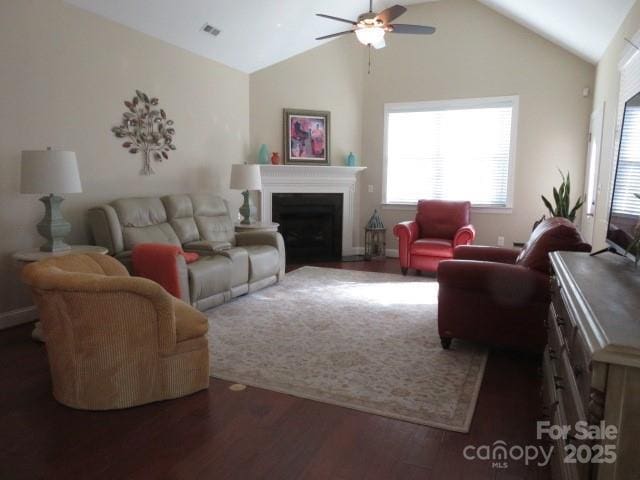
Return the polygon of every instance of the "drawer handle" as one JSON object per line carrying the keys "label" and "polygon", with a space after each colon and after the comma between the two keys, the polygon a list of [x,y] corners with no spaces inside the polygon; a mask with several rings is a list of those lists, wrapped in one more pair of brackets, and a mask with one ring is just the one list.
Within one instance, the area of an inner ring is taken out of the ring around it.
{"label": "drawer handle", "polygon": [[554,349],[552,348],[548,348],[548,354],[549,358],[553,360],[557,359],[556,353]]}
{"label": "drawer handle", "polygon": [[575,376],[578,377],[582,375],[584,371],[583,371],[582,367],[578,366],[574,366],[573,371]]}
{"label": "drawer handle", "polygon": [[556,321],[557,325],[561,327],[565,326],[566,324],[565,320],[563,317],[559,316],[557,316]]}
{"label": "drawer handle", "polygon": [[554,380],[555,388],[558,389],[564,389],[564,387],[562,383],[563,379],[561,376],[554,376]]}

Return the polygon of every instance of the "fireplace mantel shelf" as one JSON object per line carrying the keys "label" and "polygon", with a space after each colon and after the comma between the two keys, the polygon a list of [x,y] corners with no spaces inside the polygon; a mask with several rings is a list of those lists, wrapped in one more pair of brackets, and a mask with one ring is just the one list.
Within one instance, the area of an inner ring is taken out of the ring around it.
{"label": "fireplace mantel shelf", "polygon": [[365,167],[329,166],[284,165],[260,165],[263,184],[266,182],[278,181],[284,178],[315,179],[321,178],[322,179],[337,179],[341,178],[351,182],[355,182],[357,174],[367,168]]}
{"label": "fireplace mantel shelf", "polygon": [[341,193],[343,197],[342,255],[353,255],[356,251],[353,245],[353,234],[354,222],[357,217],[356,206],[356,187],[359,173],[367,167],[285,165],[260,165],[262,181],[261,200],[261,220],[270,223],[272,219],[272,194],[277,193]]}

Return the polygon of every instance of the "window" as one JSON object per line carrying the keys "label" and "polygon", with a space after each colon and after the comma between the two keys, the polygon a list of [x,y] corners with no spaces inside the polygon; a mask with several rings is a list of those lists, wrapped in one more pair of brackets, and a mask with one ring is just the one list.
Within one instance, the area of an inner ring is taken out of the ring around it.
{"label": "window", "polygon": [[470,200],[474,207],[505,209],[512,208],[514,156],[515,151],[518,97],[502,97],[470,100],[459,100],[436,102],[389,104],[385,105],[385,153],[384,204],[413,204],[423,198],[450,200]]}

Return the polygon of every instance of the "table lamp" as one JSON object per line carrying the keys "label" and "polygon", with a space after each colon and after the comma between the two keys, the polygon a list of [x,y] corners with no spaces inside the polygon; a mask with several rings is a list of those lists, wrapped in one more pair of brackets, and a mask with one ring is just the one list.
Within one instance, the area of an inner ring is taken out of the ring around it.
{"label": "table lamp", "polygon": [[40,247],[40,251],[51,252],[65,251],[71,248],[63,240],[71,232],[71,226],[63,217],[60,210],[60,205],[64,198],[55,194],[66,193],[81,193],[82,189],[75,153],[70,151],[56,151],[49,148],[44,151],[23,151],[21,163],[21,185],[20,192],[26,194],[48,194],[38,199],[45,205],[45,213],[44,217],[37,226],[37,231],[48,241]]}
{"label": "table lamp", "polygon": [[245,225],[254,223],[256,210],[250,198],[249,191],[261,189],[261,177],[259,165],[239,164],[233,164],[231,173],[230,188],[236,190],[242,190],[244,201],[239,210],[240,214],[243,218],[240,223]]}

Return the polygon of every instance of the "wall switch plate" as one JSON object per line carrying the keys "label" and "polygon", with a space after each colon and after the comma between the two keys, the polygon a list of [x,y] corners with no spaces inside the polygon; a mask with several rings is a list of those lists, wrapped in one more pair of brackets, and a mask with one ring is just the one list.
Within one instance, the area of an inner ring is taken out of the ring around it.
{"label": "wall switch plate", "polygon": [[372,185],[368,185],[368,193],[373,193],[374,191],[374,186]]}
{"label": "wall switch plate", "polygon": [[505,242],[505,240],[504,236],[498,236],[497,243],[498,246],[504,246]]}

